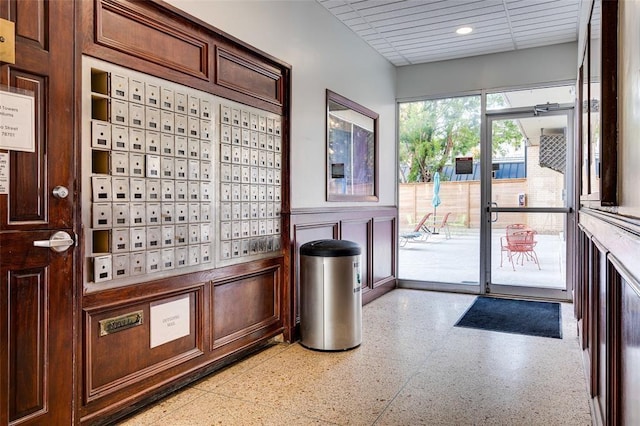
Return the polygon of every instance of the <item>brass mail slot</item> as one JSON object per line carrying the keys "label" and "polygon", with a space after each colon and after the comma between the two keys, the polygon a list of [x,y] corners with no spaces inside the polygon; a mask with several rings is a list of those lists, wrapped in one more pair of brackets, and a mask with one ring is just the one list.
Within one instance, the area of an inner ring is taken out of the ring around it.
{"label": "brass mail slot", "polygon": [[138,311],[112,318],[106,319],[99,321],[100,331],[100,336],[103,336],[141,325],[143,322],[143,310]]}

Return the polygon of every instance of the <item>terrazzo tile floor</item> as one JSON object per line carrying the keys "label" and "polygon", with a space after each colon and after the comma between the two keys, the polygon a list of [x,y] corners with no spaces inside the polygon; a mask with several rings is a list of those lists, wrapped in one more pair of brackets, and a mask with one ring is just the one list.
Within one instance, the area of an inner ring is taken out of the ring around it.
{"label": "terrazzo tile floor", "polygon": [[121,425],[320,425],[591,425],[590,407],[572,305],[562,304],[563,340],[454,327],[455,323],[476,298],[472,295],[442,293],[403,289],[397,289],[366,305],[363,310],[363,341],[359,347],[345,352],[322,352],[309,350],[298,344],[277,343],[223,370],[202,379],[122,421]]}

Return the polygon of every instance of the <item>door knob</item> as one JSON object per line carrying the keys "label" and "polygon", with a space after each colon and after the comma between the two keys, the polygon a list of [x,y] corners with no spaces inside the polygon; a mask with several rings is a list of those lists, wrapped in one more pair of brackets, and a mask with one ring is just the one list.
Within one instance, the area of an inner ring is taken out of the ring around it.
{"label": "door knob", "polygon": [[59,199],[63,199],[67,197],[69,193],[69,191],[66,187],[62,186],[56,186],[52,191],[53,196]]}
{"label": "door knob", "polygon": [[53,234],[49,240],[44,240],[34,241],[33,245],[37,247],[47,247],[56,252],[63,252],[67,250],[70,246],[74,245],[75,241],[67,232],[63,231],[59,231]]}

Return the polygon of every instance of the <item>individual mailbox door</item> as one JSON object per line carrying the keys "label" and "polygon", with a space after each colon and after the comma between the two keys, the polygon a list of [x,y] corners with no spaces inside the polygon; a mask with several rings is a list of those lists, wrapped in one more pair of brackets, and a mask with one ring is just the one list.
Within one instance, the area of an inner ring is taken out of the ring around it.
{"label": "individual mailbox door", "polygon": [[259,223],[257,220],[253,220],[249,223],[251,223],[251,235],[254,236],[258,236],[259,234]]}
{"label": "individual mailbox door", "polygon": [[200,251],[201,263],[209,263],[211,260],[211,245],[209,244],[202,244],[200,247]]}
{"label": "individual mailbox door", "polygon": [[130,251],[140,251],[146,249],[146,229],[143,227],[138,227],[134,228],[130,228]]}
{"label": "individual mailbox door", "polygon": [[161,250],[162,266],[162,270],[169,270],[174,269],[175,257],[175,249],[173,248],[166,248]]}
{"label": "individual mailbox door", "polygon": [[262,115],[259,115],[259,131],[263,133],[266,133],[266,117]]}
{"label": "individual mailbox door", "polygon": [[162,246],[165,247],[173,247],[174,243],[175,231],[175,229],[173,225],[164,225],[161,227],[162,237]]}
{"label": "individual mailbox door", "polygon": [[111,122],[115,125],[120,125],[120,127],[128,125],[129,115],[129,111],[127,102],[116,101],[112,101],[111,110],[112,117],[111,118]]}
{"label": "individual mailbox door", "polygon": [[265,150],[266,148],[266,134],[262,133],[259,133],[259,141],[258,146],[261,150]]}
{"label": "individual mailbox door", "polygon": [[201,140],[200,143],[200,156],[201,160],[211,160],[212,158],[212,146],[211,142]]}
{"label": "individual mailbox door", "polygon": [[213,118],[213,114],[211,102],[207,100],[201,98],[200,103],[200,110],[201,118],[208,120],[212,119]]}
{"label": "individual mailbox door", "polygon": [[248,238],[251,234],[250,222],[246,221],[243,221],[242,224],[241,234],[242,238]]}
{"label": "individual mailbox door", "polygon": [[130,225],[129,208],[129,203],[113,203],[113,225],[116,227],[127,227]]}
{"label": "individual mailbox door", "polygon": [[243,202],[245,203],[241,203],[241,219],[245,221],[249,219],[250,219],[251,209],[251,203]]}
{"label": "individual mailbox door", "polygon": [[176,179],[187,179],[188,175],[188,163],[187,159],[181,158],[176,158],[175,161],[175,175]]}
{"label": "individual mailbox door", "polygon": [[184,246],[188,244],[188,225],[184,224],[180,225],[176,225],[175,228],[175,246]]}
{"label": "individual mailbox door", "polygon": [[231,126],[227,125],[223,125],[221,126],[220,135],[220,142],[224,144],[231,144]]}
{"label": "individual mailbox door", "polygon": [[198,160],[200,157],[200,140],[191,138],[189,139],[188,140],[188,156],[189,160]]}
{"label": "individual mailbox door", "polygon": [[222,183],[220,186],[221,190],[220,197],[220,201],[231,201],[231,184],[226,183]]}
{"label": "individual mailbox door", "polygon": [[130,214],[131,222],[132,226],[144,226],[146,223],[146,211],[144,203],[130,203]]}
{"label": "individual mailbox door", "polygon": [[111,76],[111,97],[120,99],[125,100],[129,100],[128,82],[128,78],[123,75],[112,73]]}
{"label": "individual mailbox door", "polygon": [[144,83],[141,81],[133,79],[129,79],[129,101],[136,103],[144,103],[145,99],[144,90]]}
{"label": "individual mailbox door", "polygon": [[176,91],[175,94],[175,108],[176,112],[183,114],[186,114],[188,109],[188,98],[186,93]]}
{"label": "individual mailbox door", "polygon": [[113,222],[113,226],[118,227],[129,226],[129,203],[113,203],[112,206]]}
{"label": "individual mailbox door", "polygon": [[258,115],[255,113],[251,113],[250,116],[250,129],[253,131],[257,131],[258,129]]}
{"label": "individual mailbox door", "polygon": [[241,113],[239,109],[237,108],[232,108],[231,111],[231,124],[234,126],[240,126],[241,124]]}
{"label": "individual mailbox door", "polygon": [[232,168],[230,164],[226,163],[222,163],[220,167],[220,178],[221,182],[231,182],[232,180],[231,174],[232,172]]}
{"label": "individual mailbox door", "polygon": [[221,259],[225,260],[231,258],[231,243],[230,241],[226,241],[221,243],[220,250],[220,255]]}
{"label": "individual mailbox door", "polygon": [[165,110],[161,110],[160,115],[161,131],[165,133],[173,133],[175,124],[175,114],[171,111]]}
{"label": "individual mailbox door", "polygon": [[206,120],[200,120],[200,139],[205,140],[211,140],[213,132],[212,124],[210,121]]}
{"label": "individual mailbox door", "polygon": [[261,202],[258,205],[258,216],[261,220],[262,219],[266,218],[266,207],[267,203]]}
{"label": "individual mailbox door", "polygon": [[221,144],[220,148],[221,152],[221,156],[220,158],[222,163],[230,163],[231,161],[231,157],[232,153],[231,146],[226,144]]}
{"label": "individual mailbox door", "polygon": [[230,124],[231,122],[231,110],[230,106],[226,105],[221,105],[220,108],[220,119],[221,123]]}
{"label": "individual mailbox door", "polygon": [[156,85],[147,82],[145,85],[145,101],[146,105],[154,107],[160,107],[160,88]]}
{"label": "individual mailbox door", "polygon": [[172,180],[161,180],[162,194],[162,200],[165,201],[173,201],[175,198],[175,188],[174,181]]}
{"label": "individual mailbox door", "polygon": [[147,249],[157,249],[161,247],[162,240],[162,236],[161,227],[157,226],[146,227],[146,237]]}
{"label": "individual mailbox door", "polygon": [[281,137],[276,136],[274,139],[274,151],[277,152],[282,152],[282,142]]}
{"label": "individual mailbox door", "polygon": [[113,201],[130,201],[129,194],[129,178],[123,178],[115,177],[111,179],[113,195]]}
{"label": "individual mailbox door", "polygon": [[161,154],[164,156],[172,156],[174,155],[175,145],[174,136],[169,134],[164,133],[162,134],[161,135]]}
{"label": "individual mailbox door", "polygon": [[129,151],[129,130],[127,127],[114,125],[111,128],[111,149],[119,151]]}
{"label": "individual mailbox door", "polygon": [[231,222],[221,222],[220,225],[220,239],[223,241],[231,240],[232,232],[232,227]]}
{"label": "individual mailbox door", "polygon": [[129,151],[137,153],[142,154],[146,152],[146,136],[145,132],[141,129],[129,128]]}
{"label": "individual mailbox door", "polygon": [[240,184],[232,184],[232,191],[231,198],[232,196],[232,201],[237,202],[241,201],[242,185]]}
{"label": "individual mailbox door", "polygon": [[188,255],[189,259],[188,261],[190,266],[197,265],[200,263],[200,245],[190,245],[188,248]]}
{"label": "individual mailbox door", "polygon": [[113,151],[111,154],[111,175],[116,176],[129,176],[129,156],[127,152],[122,152]]}
{"label": "individual mailbox door", "polygon": [[92,224],[93,228],[99,229],[110,228],[112,227],[112,203],[92,203]]}
{"label": "individual mailbox door", "polygon": [[175,215],[175,207],[173,203],[163,203],[161,204],[162,214],[162,223],[165,224],[173,224],[175,221],[174,217]]}
{"label": "individual mailbox door", "polygon": [[188,204],[186,203],[176,203],[175,206],[175,220],[177,224],[186,223],[188,222]]}
{"label": "individual mailbox door", "polygon": [[150,130],[155,131],[160,130],[161,116],[160,110],[156,108],[150,107],[146,107],[145,110],[146,125],[145,127]]}
{"label": "individual mailbox door", "polygon": [[175,264],[177,268],[179,268],[184,267],[188,265],[188,251],[187,247],[178,247],[176,248],[175,249]]}
{"label": "individual mailbox door", "polygon": [[240,239],[242,234],[242,222],[238,221],[233,221],[232,224],[232,239]]}
{"label": "individual mailbox door", "polygon": [[232,219],[232,203],[226,202],[220,204],[220,220],[224,221],[228,221]]}
{"label": "individual mailbox door", "polygon": [[192,95],[188,95],[188,115],[198,117],[200,116],[200,98]]}
{"label": "individual mailbox door", "polygon": [[146,201],[155,202],[159,202],[161,199],[161,187],[160,180],[154,179],[146,179]]}
{"label": "individual mailbox door", "polygon": [[112,201],[112,196],[111,177],[105,176],[92,176],[91,180],[92,182],[92,194],[94,202],[105,201]]}
{"label": "individual mailbox door", "polygon": [[145,107],[142,105],[130,103],[129,106],[129,127],[144,128],[146,123],[145,120]]}
{"label": "individual mailbox door", "polygon": [[212,207],[211,203],[200,203],[201,213],[200,212],[201,221],[206,222],[211,222],[213,218],[212,217]]}
{"label": "individual mailbox door", "polygon": [[112,256],[113,262],[113,272],[114,278],[123,278],[129,276],[130,262],[130,258],[129,254],[117,254]]}
{"label": "individual mailbox door", "polygon": [[146,197],[146,180],[138,178],[130,178],[130,197],[131,201],[135,201],[140,202],[145,201]]}
{"label": "individual mailbox door", "polygon": [[259,136],[258,132],[254,131],[251,131],[250,138],[250,147],[254,149],[257,149],[259,146]]}
{"label": "individual mailbox door", "polygon": [[130,176],[143,178],[145,175],[145,159],[144,154],[132,153],[129,154],[129,164]]}
{"label": "individual mailbox door", "polygon": [[189,224],[189,244],[199,244],[200,242],[200,232],[201,232],[199,224]]}
{"label": "individual mailbox door", "polygon": [[212,178],[212,164],[209,162],[204,161],[200,163],[200,174],[201,180],[206,181],[210,181]]}
{"label": "individual mailbox door", "polygon": [[161,178],[166,179],[170,179],[174,178],[174,158],[172,157],[162,156],[161,159]]}
{"label": "individual mailbox door", "polygon": [[188,179],[191,180],[200,180],[200,161],[198,160],[194,160],[190,159],[189,161],[188,159]]}
{"label": "individual mailbox door", "polygon": [[233,145],[237,145],[237,146],[241,145],[241,129],[237,127],[233,126],[231,130],[231,144]]}
{"label": "individual mailbox door", "polygon": [[117,228],[112,230],[112,253],[122,253],[129,252],[130,248],[130,228]]}
{"label": "individual mailbox door", "polygon": [[175,134],[178,135],[182,136],[186,136],[188,135],[187,131],[188,125],[188,119],[186,115],[179,114],[175,114]]}
{"label": "individual mailbox door", "polygon": [[188,118],[188,125],[187,123],[188,130],[188,134],[187,132],[188,137],[193,138],[200,138],[200,122],[199,118],[190,116]]}
{"label": "individual mailbox door", "polygon": [[91,124],[92,141],[91,146],[95,148],[111,149],[112,145],[111,130],[111,124],[99,121],[93,120]]}
{"label": "individual mailbox door", "polygon": [[154,131],[147,131],[145,134],[145,152],[148,154],[152,154],[157,155],[161,153],[161,138],[160,134]]}
{"label": "individual mailbox door", "polygon": [[160,261],[161,263],[161,252],[158,250],[154,250],[146,252],[146,272],[149,273],[157,272],[161,270]]}
{"label": "individual mailbox door", "polygon": [[161,222],[161,216],[162,212],[160,203],[146,203],[146,223],[149,225],[159,225]]}
{"label": "individual mailbox door", "polygon": [[161,90],[161,109],[171,111],[173,111],[175,107],[174,105],[175,99],[174,91],[168,88],[162,87]]}
{"label": "individual mailbox door", "polygon": [[182,136],[176,136],[175,139],[175,156],[178,157],[187,157],[188,149],[188,140],[186,137]]}
{"label": "individual mailbox door", "polygon": [[203,181],[199,183],[200,187],[200,201],[206,202],[212,200],[212,191],[211,184],[208,182]]}
{"label": "individual mailbox door", "polygon": [[241,255],[241,242],[239,241],[232,241],[231,244],[232,253],[232,257],[240,257]]}
{"label": "individual mailbox door", "polygon": [[211,225],[208,223],[204,223],[200,224],[200,241],[203,243],[207,243],[211,241]]}
{"label": "individual mailbox door", "polygon": [[241,183],[242,179],[241,177],[242,173],[242,169],[240,165],[233,164],[231,170],[232,179],[231,179],[233,183],[237,183],[237,184]]}
{"label": "individual mailbox door", "polygon": [[181,201],[186,202],[188,199],[188,185],[187,181],[176,181],[175,184],[175,189],[176,193],[175,198],[177,201]]}
{"label": "individual mailbox door", "polygon": [[277,136],[281,136],[282,130],[281,121],[277,119],[275,119],[274,122],[274,134]]}
{"label": "individual mailbox door", "polygon": [[104,255],[102,256],[98,256],[93,258],[93,262],[94,268],[93,272],[94,278],[94,282],[98,283],[101,282],[112,280],[112,255]]}
{"label": "individual mailbox door", "polygon": [[268,151],[273,151],[274,149],[274,136],[272,135],[267,135],[267,145],[266,147]]}
{"label": "individual mailbox door", "polygon": [[147,154],[146,157],[146,176],[153,178],[159,178],[161,173],[160,174],[161,165],[160,156]]}
{"label": "individual mailbox door", "polygon": [[241,126],[244,128],[248,129],[250,126],[250,112],[246,110],[241,110]]}
{"label": "individual mailbox door", "polygon": [[135,276],[144,274],[146,271],[145,263],[146,265],[146,254],[143,252],[139,252],[135,253],[130,253],[130,275]]}
{"label": "individual mailbox door", "polygon": [[189,212],[189,222],[191,223],[195,223],[200,222],[200,215],[201,211],[200,207],[200,203],[190,203],[188,204]]}

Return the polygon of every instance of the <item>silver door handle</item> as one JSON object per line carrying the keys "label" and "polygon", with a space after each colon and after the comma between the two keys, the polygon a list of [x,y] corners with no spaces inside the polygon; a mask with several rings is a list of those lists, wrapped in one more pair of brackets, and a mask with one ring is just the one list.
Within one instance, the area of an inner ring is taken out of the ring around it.
{"label": "silver door handle", "polygon": [[63,252],[76,243],[74,240],[67,232],[63,231],[59,231],[53,234],[49,240],[44,240],[34,241],[33,244],[36,247],[47,247],[56,252]]}

